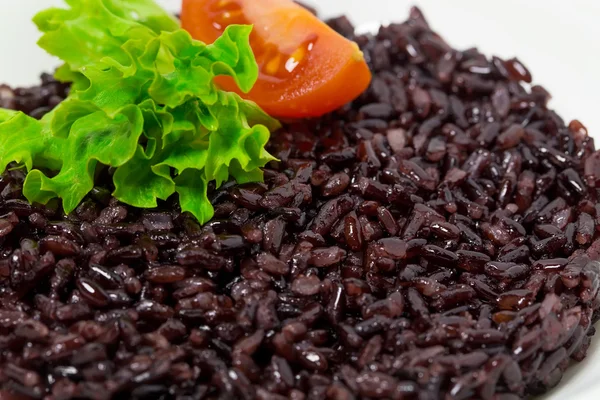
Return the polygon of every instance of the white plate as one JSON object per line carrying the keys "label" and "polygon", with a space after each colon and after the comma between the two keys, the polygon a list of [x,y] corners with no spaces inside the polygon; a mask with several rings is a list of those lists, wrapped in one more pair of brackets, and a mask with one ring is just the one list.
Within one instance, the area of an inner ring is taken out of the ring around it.
{"label": "white plate", "polygon": [[[410,3],[398,0],[314,0],[324,17],[347,13],[356,24],[367,29],[382,21],[403,21],[411,4],[420,6],[432,26],[456,48],[465,48],[476,46],[485,53],[508,57],[517,56],[532,71],[535,82],[544,85],[553,95],[552,105],[566,120],[579,119],[587,126],[591,135],[600,141],[600,2],[592,0],[498,0],[494,1],[468,0],[414,0]],[[0,81],[15,85],[37,84],[39,74],[58,65],[57,61],[47,55],[35,45],[38,35],[30,19],[38,10],[63,3],[59,0],[3,0],[0,16]],[[596,338],[586,360],[570,369],[560,386],[544,398],[547,400],[588,400],[600,398],[600,338]],[[180,0],[157,0],[170,11],[178,10]]]}

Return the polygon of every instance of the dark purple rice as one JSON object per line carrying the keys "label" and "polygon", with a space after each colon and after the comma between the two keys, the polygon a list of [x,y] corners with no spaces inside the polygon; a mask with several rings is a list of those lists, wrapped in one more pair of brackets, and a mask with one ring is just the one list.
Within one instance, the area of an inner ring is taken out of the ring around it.
{"label": "dark purple rice", "polygon": [[[0,178],[0,399],[297,399],[517,399],[539,394],[557,385],[570,362],[584,359],[600,309],[600,205],[599,201],[600,154],[580,121],[566,123],[546,106],[549,95],[540,85],[527,89],[532,76],[519,60],[489,59],[474,49],[455,51],[431,30],[419,10],[413,9],[407,22],[380,28],[379,34],[356,36],[346,17],[327,21],[331,26],[359,43],[375,74],[370,88],[353,103],[320,119],[288,124],[274,136],[268,148],[282,161],[265,169],[266,184],[227,185],[211,192],[217,216],[203,228],[170,201],[151,211],[132,208],[111,200],[109,179],[69,216],[61,215],[59,204],[29,205],[22,197],[23,171],[14,168]],[[41,86],[21,90],[0,86],[0,106],[22,110],[38,118],[67,96],[68,88],[44,74]]]}

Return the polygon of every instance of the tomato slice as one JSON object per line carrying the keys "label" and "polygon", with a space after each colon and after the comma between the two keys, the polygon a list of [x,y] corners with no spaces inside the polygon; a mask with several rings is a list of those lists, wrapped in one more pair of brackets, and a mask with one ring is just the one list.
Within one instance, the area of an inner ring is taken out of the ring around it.
{"label": "tomato slice", "polygon": [[246,94],[241,93],[231,78],[219,76],[217,83],[226,90],[237,92],[243,97],[256,102],[268,113],[274,116],[296,118],[318,116],[337,109],[360,95],[369,85],[371,74],[358,45],[340,35],[307,10],[290,0],[183,0],[181,19],[183,28],[189,31],[193,37],[206,43],[211,43],[222,34],[225,27],[231,24],[253,24],[254,28],[249,40],[260,69],[259,79],[252,90]]}

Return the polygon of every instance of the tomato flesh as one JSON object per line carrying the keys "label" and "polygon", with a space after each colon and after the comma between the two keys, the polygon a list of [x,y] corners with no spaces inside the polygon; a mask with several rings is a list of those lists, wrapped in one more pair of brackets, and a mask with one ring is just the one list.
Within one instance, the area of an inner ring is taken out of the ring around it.
{"label": "tomato flesh", "polygon": [[231,78],[219,76],[217,83],[226,90],[234,91],[260,105],[265,111],[274,116],[292,118],[318,116],[337,109],[355,98],[368,87],[371,77],[370,71],[358,46],[337,33],[307,10],[290,0],[183,0],[181,19],[183,28],[189,31],[193,37],[210,44],[221,35],[226,26],[233,24],[252,24],[254,28],[249,40],[260,69],[259,80],[248,94],[241,93]]}

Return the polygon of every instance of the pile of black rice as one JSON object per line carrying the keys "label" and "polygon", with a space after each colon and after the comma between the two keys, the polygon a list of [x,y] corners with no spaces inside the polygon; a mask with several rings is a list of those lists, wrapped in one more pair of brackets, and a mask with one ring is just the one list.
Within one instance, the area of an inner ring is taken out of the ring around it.
{"label": "pile of black rice", "polygon": [[[369,89],[352,104],[323,118],[289,124],[273,136],[269,148],[281,161],[266,168],[265,183],[239,185],[229,183],[211,193],[217,216],[203,227],[171,201],[154,210],[140,210],[111,199],[110,171],[104,172],[104,181],[70,216],[63,215],[57,202],[44,207],[30,204],[22,197],[23,169],[13,169],[0,178],[0,399],[294,399],[520,399],[556,386],[570,362],[585,358],[599,313],[600,237],[600,156],[581,122],[567,124],[546,106],[550,97],[517,59],[487,58],[474,49],[455,51],[431,30],[419,10],[413,9],[407,22],[383,27],[376,36],[357,36],[346,18],[328,21],[337,30],[360,44],[375,76]],[[44,75],[41,86],[27,89],[0,88],[0,104],[40,117],[64,98],[69,88]]]}

